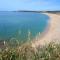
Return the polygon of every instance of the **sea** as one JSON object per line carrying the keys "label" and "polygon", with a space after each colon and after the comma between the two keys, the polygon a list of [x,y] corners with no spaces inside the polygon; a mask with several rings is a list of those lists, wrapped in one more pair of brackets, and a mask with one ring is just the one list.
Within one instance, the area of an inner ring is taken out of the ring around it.
{"label": "sea", "polygon": [[42,34],[42,31],[43,33],[45,29],[48,25],[49,17],[46,15],[41,13],[31,12],[13,12],[9,11],[11,12],[7,11],[1,11],[0,14],[0,40],[14,41],[18,40],[19,41],[26,41],[34,39],[35,37],[41,34]]}

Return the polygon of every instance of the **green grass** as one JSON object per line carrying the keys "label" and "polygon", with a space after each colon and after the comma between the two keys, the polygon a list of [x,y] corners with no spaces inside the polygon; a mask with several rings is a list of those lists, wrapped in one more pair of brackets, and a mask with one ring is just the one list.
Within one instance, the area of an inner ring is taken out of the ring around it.
{"label": "green grass", "polygon": [[46,46],[40,48],[40,47],[35,49],[38,49],[36,50],[32,47],[30,43],[29,44],[27,43],[24,44],[16,47],[12,47],[8,46],[6,48],[2,49],[0,49],[0,60],[60,60],[60,44],[51,43]]}

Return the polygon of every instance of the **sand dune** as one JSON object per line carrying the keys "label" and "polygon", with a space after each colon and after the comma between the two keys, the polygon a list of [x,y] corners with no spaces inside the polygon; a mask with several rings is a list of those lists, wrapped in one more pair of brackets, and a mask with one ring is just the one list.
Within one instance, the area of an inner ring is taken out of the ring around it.
{"label": "sand dune", "polygon": [[58,42],[60,39],[60,15],[59,14],[47,13],[43,13],[49,16],[50,18],[49,25],[50,23],[49,29],[45,35],[40,39],[40,36],[37,41],[36,39],[33,43],[32,41],[32,46],[35,47],[36,47],[47,44],[52,41]]}

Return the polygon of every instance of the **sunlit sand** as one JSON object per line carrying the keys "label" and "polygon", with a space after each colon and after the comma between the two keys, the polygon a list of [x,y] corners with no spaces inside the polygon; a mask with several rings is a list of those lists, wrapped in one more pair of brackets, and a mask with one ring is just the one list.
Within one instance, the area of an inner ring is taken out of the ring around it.
{"label": "sunlit sand", "polygon": [[40,39],[40,37],[38,38],[39,39],[32,42],[32,46],[35,47],[41,46],[49,43],[52,41],[58,42],[60,39],[60,15],[59,14],[47,13],[43,13],[49,16],[50,18],[49,25],[51,25],[47,28],[49,28],[47,32],[48,33],[44,33],[46,34]]}

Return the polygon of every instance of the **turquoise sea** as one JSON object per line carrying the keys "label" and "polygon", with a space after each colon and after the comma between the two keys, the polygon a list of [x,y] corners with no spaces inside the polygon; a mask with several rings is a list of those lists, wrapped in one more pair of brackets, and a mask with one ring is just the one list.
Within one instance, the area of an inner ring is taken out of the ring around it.
{"label": "turquoise sea", "polygon": [[39,32],[42,33],[44,31],[48,24],[49,18],[47,15],[41,13],[29,12],[0,12],[0,40],[16,40],[14,39],[19,40],[23,40],[24,41],[35,38],[39,33]]}

